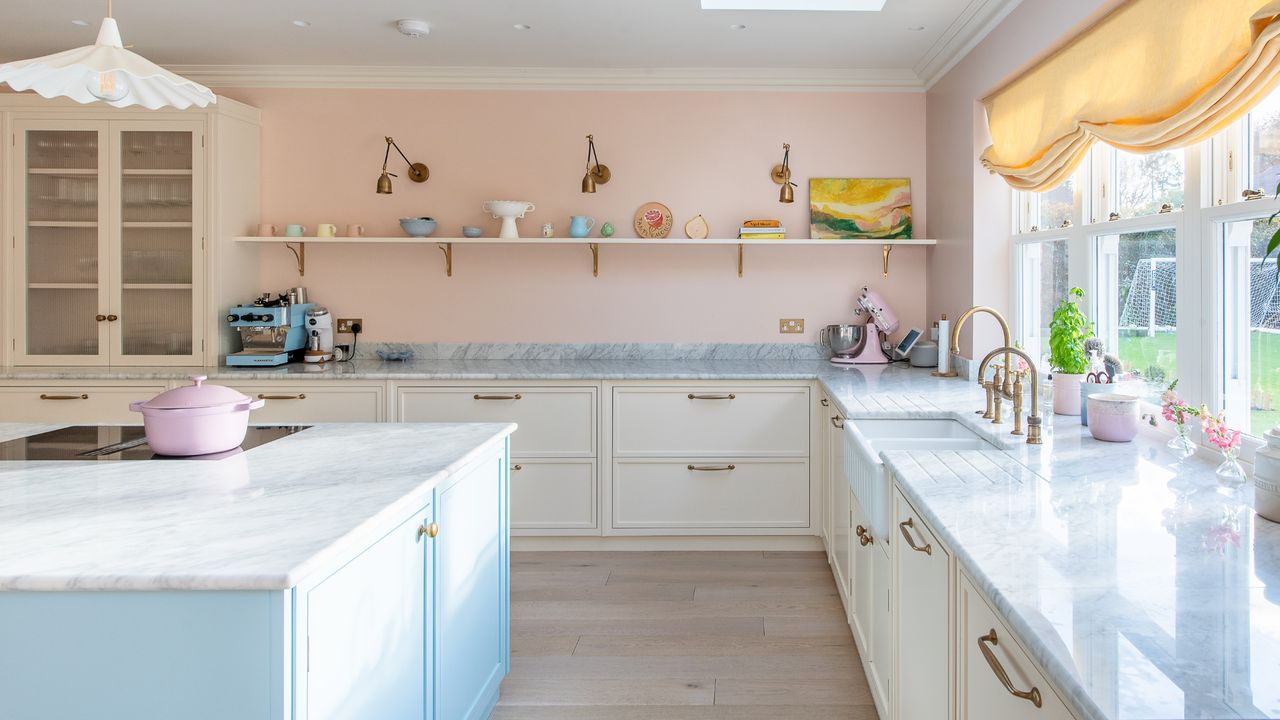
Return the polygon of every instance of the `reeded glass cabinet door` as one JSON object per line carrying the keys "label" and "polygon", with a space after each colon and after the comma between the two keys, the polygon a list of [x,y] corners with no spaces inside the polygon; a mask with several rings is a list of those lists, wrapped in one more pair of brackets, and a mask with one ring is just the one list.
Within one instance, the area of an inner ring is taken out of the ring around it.
{"label": "reeded glass cabinet door", "polygon": [[15,121],[13,142],[16,158],[13,171],[16,252],[14,272],[18,355],[30,362],[52,364],[102,364],[108,359],[109,316],[109,276],[107,246],[109,213],[108,188],[105,172],[108,162],[108,124],[101,121]]}
{"label": "reeded glass cabinet door", "polygon": [[119,318],[112,326],[112,362],[122,364],[201,362],[197,330],[201,245],[203,223],[201,123],[179,122],[111,122],[113,208],[117,219],[113,224],[112,256],[115,264],[116,295],[111,303]]}

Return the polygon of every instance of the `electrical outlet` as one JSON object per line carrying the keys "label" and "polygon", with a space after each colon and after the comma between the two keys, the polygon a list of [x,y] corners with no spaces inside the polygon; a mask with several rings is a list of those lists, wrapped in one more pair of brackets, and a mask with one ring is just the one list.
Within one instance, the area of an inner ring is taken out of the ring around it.
{"label": "electrical outlet", "polygon": [[779,332],[782,334],[804,334],[804,318],[785,318],[779,320]]}
{"label": "electrical outlet", "polygon": [[338,318],[337,321],[336,332],[341,333],[351,333],[353,329],[353,325],[360,324],[363,331],[363,322],[361,318]]}

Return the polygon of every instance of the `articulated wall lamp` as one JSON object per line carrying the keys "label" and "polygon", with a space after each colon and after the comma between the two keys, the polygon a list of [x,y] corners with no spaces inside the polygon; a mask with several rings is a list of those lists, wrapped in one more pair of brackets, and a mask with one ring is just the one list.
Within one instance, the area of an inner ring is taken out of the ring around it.
{"label": "articulated wall lamp", "polygon": [[[611,172],[608,167],[600,164],[594,146],[593,135],[588,134],[587,138],[589,143],[587,161],[587,170],[582,181],[581,188],[582,193],[596,193],[596,184],[607,184],[611,178]],[[594,166],[591,164],[594,158]]]}
{"label": "articulated wall lamp", "polygon": [[425,182],[429,176],[429,169],[425,164],[411,162],[391,137],[387,135],[385,139],[387,146],[381,175],[377,181],[376,194],[392,194],[392,184],[390,178],[399,176],[388,172],[387,167],[390,150],[393,146],[409,166],[408,177],[415,182]]}
{"label": "articulated wall lamp", "polygon": [[789,166],[789,158],[790,144],[783,143],[784,157],[782,163],[773,167],[771,173],[771,177],[774,183],[782,185],[779,196],[780,203],[794,203],[794,191],[795,183],[791,182],[791,172]]}

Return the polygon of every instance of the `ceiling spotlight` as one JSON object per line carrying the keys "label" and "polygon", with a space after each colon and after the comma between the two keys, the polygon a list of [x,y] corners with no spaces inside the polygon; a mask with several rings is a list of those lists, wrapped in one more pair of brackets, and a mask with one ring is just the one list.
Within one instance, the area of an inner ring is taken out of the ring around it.
{"label": "ceiling spotlight", "polygon": [[744,24],[733,24],[729,27],[734,30],[744,30],[748,27]]}
{"label": "ceiling spotlight", "polygon": [[520,23],[513,25],[513,28],[519,30],[526,31],[531,29],[531,25]]}
{"label": "ceiling spotlight", "polygon": [[907,29],[914,32],[923,31],[926,27],[923,25],[915,25],[913,26],[908,26]]}
{"label": "ceiling spotlight", "polygon": [[298,19],[300,20],[293,20],[292,24],[300,28],[306,28],[311,26],[311,22],[304,20]]}
{"label": "ceiling spotlight", "polygon": [[421,37],[429,34],[430,30],[429,24],[425,21],[413,19],[402,19],[397,21],[396,25],[397,29],[400,33],[409,37]]}
{"label": "ceiling spotlight", "polygon": [[90,26],[90,22],[80,19],[71,20],[71,24],[81,27],[86,27]]}

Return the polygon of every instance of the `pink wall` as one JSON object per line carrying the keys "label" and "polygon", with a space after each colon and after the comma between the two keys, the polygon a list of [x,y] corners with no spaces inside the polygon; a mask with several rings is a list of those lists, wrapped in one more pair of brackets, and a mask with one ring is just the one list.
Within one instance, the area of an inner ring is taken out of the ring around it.
{"label": "pink wall", "polygon": [[[989,142],[981,99],[1022,68],[1117,4],[1117,0],[1025,0],[927,93],[927,124],[929,209],[938,245],[929,251],[928,272],[931,281],[928,308],[929,318],[945,313],[953,318],[972,305],[993,305],[1012,320],[1012,296],[1011,195],[1004,181],[983,169],[977,159]],[[994,347],[1001,339],[997,324],[981,316],[962,338],[962,353],[968,356],[973,343],[982,348]]]}
{"label": "pink wall", "polygon": [[[536,236],[545,221],[566,236],[569,214],[583,214],[614,223],[619,236],[634,236],[630,221],[637,206],[653,199],[669,205],[676,219],[672,237],[683,237],[683,223],[701,212],[716,237],[733,237],[741,219],[778,216],[795,238],[808,236],[808,177],[910,177],[913,183],[916,237],[925,237],[925,98],[916,93],[757,93],[231,89],[219,92],[263,109],[263,222],[365,224],[368,234],[400,236],[397,217],[429,215],[440,221],[439,236],[459,236],[461,224],[476,224],[495,236],[498,222],[480,212],[485,199],[527,199],[538,205],[521,223],[522,236]],[[903,246],[893,252],[890,278],[880,276],[880,248],[747,248],[745,278],[737,278],[735,247],[602,247],[600,277],[591,277],[589,251],[581,247],[455,246],[453,278],[444,277],[442,254],[433,246],[311,247],[303,285],[339,316],[363,316],[367,340],[555,342],[759,342],[814,341],[819,326],[849,320],[851,298],[864,283],[883,291],[905,324],[925,325],[925,250]],[[386,135],[392,135],[410,157],[431,166],[427,184],[410,183],[393,151],[392,171],[401,174],[390,197],[374,194]],[[265,247],[258,273],[263,289],[281,289],[299,282],[291,255],[283,248]],[[615,176],[594,195],[580,194],[588,131],[595,134],[600,158]],[[798,198],[792,206],[777,203],[778,188],[766,176],[790,141]],[[804,317],[805,336],[778,334],[778,318]]]}

